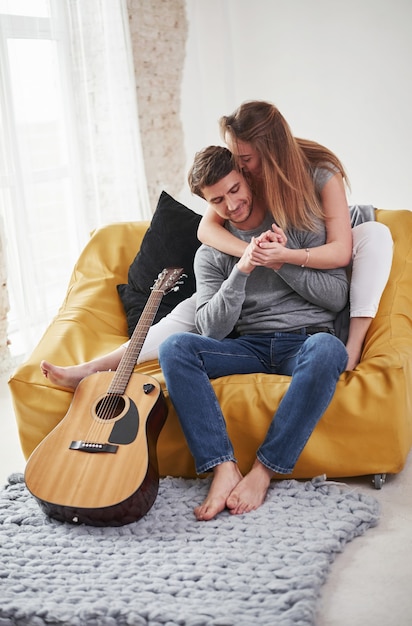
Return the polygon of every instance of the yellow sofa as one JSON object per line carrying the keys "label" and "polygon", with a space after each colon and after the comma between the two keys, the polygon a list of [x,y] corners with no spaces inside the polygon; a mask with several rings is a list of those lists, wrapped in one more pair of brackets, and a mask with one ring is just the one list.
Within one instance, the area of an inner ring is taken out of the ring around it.
{"label": "yellow sofa", "polygon": [[[394,258],[391,275],[381,301],[379,311],[368,332],[360,365],[355,370],[341,375],[333,400],[308,441],[292,475],[296,478],[310,478],[324,473],[330,478],[372,475],[378,488],[383,484],[385,475],[402,471],[412,443],[412,212],[376,210],[377,220],[389,225],[394,241]],[[148,226],[147,221],[110,224],[94,232],[74,268],[66,297],[59,311],[28,360],[17,368],[9,380],[23,453],[27,459],[33,450],[66,414],[73,395],[66,390],[52,386],[41,374],[38,363],[44,358],[62,366],[85,361],[112,350],[127,339],[127,326],[124,311],[116,289],[117,284],[126,282],[128,270]],[[246,472],[253,462],[256,449],[263,438],[273,413],[290,383],[287,376],[257,374],[228,376],[212,382],[224,412],[241,471]],[[168,418],[158,440],[158,456],[160,475],[195,477],[193,461],[187,447],[174,410],[169,401],[162,373],[156,360],[138,366],[137,370],[155,376],[162,384],[169,407]]]}

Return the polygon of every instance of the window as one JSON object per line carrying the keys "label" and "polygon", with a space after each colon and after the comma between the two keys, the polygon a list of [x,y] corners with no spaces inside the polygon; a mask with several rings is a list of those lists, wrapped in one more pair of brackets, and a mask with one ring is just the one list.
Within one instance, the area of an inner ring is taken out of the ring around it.
{"label": "window", "polygon": [[[9,325],[12,352],[22,352],[20,341],[31,343],[30,335],[38,336],[61,302],[72,265],[78,251],[75,223],[71,218],[72,207],[75,203],[74,191],[78,186],[75,182],[78,176],[67,137],[73,136],[70,119],[63,105],[63,85],[67,80],[61,60],[65,55],[63,23],[55,19],[53,25],[47,4],[44,0],[25,2],[0,2],[0,10],[6,4],[20,14],[12,16],[1,15],[1,51],[3,75],[2,91],[1,142],[3,147],[0,159],[2,207],[8,263],[8,287],[10,304]],[[21,15],[29,4],[31,16]],[[33,17],[37,5],[38,14],[46,17]]]}
{"label": "window", "polygon": [[[31,350],[62,302],[73,265],[91,230],[108,221],[147,219],[150,214],[140,147],[134,77],[128,35],[126,3],[101,0],[62,2],[58,0],[0,0],[0,207],[0,213],[4,226],[8,263],[7,280],[10,304],[9,327],[12,354],[21,354]],[[116,103],[109,111],[106,102]]]}

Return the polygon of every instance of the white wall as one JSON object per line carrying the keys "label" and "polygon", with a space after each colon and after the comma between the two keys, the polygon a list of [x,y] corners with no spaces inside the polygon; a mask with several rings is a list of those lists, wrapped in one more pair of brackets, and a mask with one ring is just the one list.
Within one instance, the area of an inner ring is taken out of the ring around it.
{"label": "white wall", "polygon": [[[188,170],[196,150],[212,143],[222,143],[218,133],[217,121],[221,115],[231,113],[243,100],[262,99],[275,103],[289,122],[295,135],[316,140],[334,150],[347,168],[352,188],[349,203],[373,204],[378,207],[412,209],[412,125],[410,117],[412,109],[412,0],[229,0],[186,0],[189,34],[182,91],[182,116]],[[198,211],[203,211],[204,203],[193,198],[185,186],[179,198]]]}

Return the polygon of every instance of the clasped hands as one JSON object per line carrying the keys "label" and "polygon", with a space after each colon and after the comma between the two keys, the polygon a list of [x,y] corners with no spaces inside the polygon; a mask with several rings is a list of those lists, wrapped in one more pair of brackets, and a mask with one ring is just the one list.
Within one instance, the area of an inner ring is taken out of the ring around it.
{"label": "clasped hands", "polygon": [[244,273],[251,273],[255,267],[260,266],[267,267],[274,270],[278,270],[286,260],[285,254],[286,248],[287,238],[283,230],[273,223],[272,229],[262,233],[257,237],[253,237],[244,252],[238,263],[238,269]]}

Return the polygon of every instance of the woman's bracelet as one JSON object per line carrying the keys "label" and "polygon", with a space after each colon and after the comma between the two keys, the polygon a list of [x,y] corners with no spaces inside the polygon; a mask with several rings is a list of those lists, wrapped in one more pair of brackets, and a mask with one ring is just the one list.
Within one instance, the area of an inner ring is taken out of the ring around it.
{"label": "woman's bracelet", "polygon": [[306,253],[306,257],[305,262],[300,266],[303,268],[307,266],[309,259],[310,252],[309,248],[307,248],[305,249]]}

